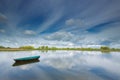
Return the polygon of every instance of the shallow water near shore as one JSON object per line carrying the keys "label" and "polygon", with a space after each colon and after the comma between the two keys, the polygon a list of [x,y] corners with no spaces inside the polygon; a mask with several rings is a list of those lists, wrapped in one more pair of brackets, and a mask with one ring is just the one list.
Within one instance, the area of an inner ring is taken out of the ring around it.
{"label": "shallow water near shore", "polygon": [[[46,52],[36,51],[15,51],[13,52],[0,52],[0,80],[120,80],[120,52],[103,53],[95,51],[83,51],[85,52],[79,51],[54,51],[56,52],[50,51]],[[26,63],[15,66],[13,66],[15,63],[14,59],[17,58],[32,56],[37,56],[35,55],[40,55],[40,57],[39,61]]]}

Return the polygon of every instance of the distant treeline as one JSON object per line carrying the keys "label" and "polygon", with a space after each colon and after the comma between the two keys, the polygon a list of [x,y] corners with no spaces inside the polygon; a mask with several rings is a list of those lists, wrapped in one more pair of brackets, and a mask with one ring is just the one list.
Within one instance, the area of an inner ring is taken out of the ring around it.
{"label": "distant treeline", "polygon": [[9,47],[0,46],[0,50],[2,48],[11,48]]}
{"label": "distant treeline", "polygon": [[32,46],[22,46],[18,48],[12,48],[8,47],[0,46],[0,50],[74,50],[87,51],[100,51],[105,52],[116,51],[120,51],[120,49],[116,48],[110,48],[106,46],[102,46],[99,48],[81,48],[83,47],[79,48],[63,48],[51,47],[45,46],[41,46],[37,48],[36,48]]}

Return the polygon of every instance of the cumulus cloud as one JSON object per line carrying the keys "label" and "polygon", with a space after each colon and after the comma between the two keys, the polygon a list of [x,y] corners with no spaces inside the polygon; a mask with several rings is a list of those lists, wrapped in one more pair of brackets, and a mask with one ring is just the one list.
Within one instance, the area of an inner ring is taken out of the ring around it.
{"label": "cumulus cloud", "polygon": [[46,40],[41,37],[33,37],[35,38],[30,37],[26,38],[22,37],[23,38],[19,37],[13,37],[11,40],[11,37],[5,37],[1,39],[0,38],[1,45],[3,45],[7,47],[9,46],[12,47],[18,47],[28,45],[36,47],[42,46],[45,45],[43,46],[55,47],[53,46],[60,47],[70,47],[74,46],[74,43],[73,43],[69,41],[60,41],[50,40]]}
{"label": "cumulus cloud", "polygon": [[74,19],[68,19],[70,20],[66,20],[65,23],[65,24],[69,26],[74,25],[75,22]]}
{"label": "cumulus cloud", "polygon": [[81,35],[80,33],[80,37],[78,34],[74,34],[70,32],[60,31],[58,32],[54,32],[56,33],[49,34],[44,37],[44,39],[52,41],[58,41],[58,42],[62,41],[67,42],[72,42],[68,44],[69,46],[80,47],[99,47],[103,45],[102,43],[108,42],[106,41],[110,39],[107,38],[99,36],[99,35],[103,34],[102,33],[98,35],[99,34],[94,35],[96,34],[92,34],[86,33]]}
{"label": "cumulus cloud", "polygon": [[36,35],[36,32],[35,32],[31,30],[26,30],[25,29],[24,34],[29,35]]}
{"label": "cumulus cloud", "polygon": [[48,40],[52,40],[63,41],[70,41],[73,37],[74,35],[72,33],[63,31],[58,31],[60,32],[57,32],[50,34],[45,37],[44,38]]}

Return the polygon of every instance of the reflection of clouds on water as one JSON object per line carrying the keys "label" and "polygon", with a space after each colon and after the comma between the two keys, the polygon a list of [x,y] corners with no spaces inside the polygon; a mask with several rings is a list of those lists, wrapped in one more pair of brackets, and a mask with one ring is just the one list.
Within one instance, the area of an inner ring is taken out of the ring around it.
{"label": "reflection of clouds on water", "polygon": [[20,68],[22,70],[28,70],[33,66],[25,65],[21,65],[23,66],[18,66],[18,68]]}
{"label": "reflection of clouds on water", "polygon": [[[71,53],[73,52],[68,52],[70,53],[65,54],[67,53],[55,54],[49,54],[52,56],[49,56],[45,57],[42,61],[42,63],[53,67],[55,68],[62,69],[72,69],[73,67],[82,65],[92,67],[90,68],[95,67],[100,67],[112,73],[119,74],[120,74],[120,71],[118,71],[120,66],[119,60],[117,63],[115,59],[117,58],[115,57],[120,57],[118,56],[114,57],[114,54],[111,58],[107,58],[103,56],[105,55],[100,53],[102,52],[83,52],[81,53],[77,52]],[[108,55],[112,55],[110,54],[105,54]]]}
{"label": "reflection of clouds on water", "polygon": [[87,63],[85,58],[83,57],[88,56],[95,56],[97,54],[98,55],[101,53],[97,52],[94,54],[93,54],[89,52],[82,52],[82,55],[80,52],[76,51],[77,52],[73,51],[67,51],[69,52],[64,53],[66,52],[62,53],[64,52],[61,53],[57,52],[59,53],[55,54],[54,53],[49,55],[49,56],[43,58],[41,62],[47,65],[51,66],[55,68],[64,69],[68,69],[69,68],[70,69],[75,66],[81,65],[82,64],[86,64]]}
{"label": "reflection of clouds on water", "polygon": [[[52,53],[54,54],[51,53],[47,54],[49,55],[45,57],[45,55],[43,59],[42,57],[41,63],[46,64],[44,65],[52,66],[52,67],[61,69],[62,67],[62,69],[66,68],[70,68],[74,66],[73,61],[73,57],[76,55],[72,52],[68,52],[70,53],[66,52],[68,53],[62,52],[63,53],[59,52],[56,54]],[[76,62],[75,58],[74,61],[75,62]]]}
{"label": "reflection of clouds on water", "polygon": [[[35,79],[33,77],[37,78],[34,80],[55,80],[59,78],[65,80],[74,80],[72,79],[81,80],[83,77],[83,80],[89,80],[90,78],[96,80],[104,80],[104,78],[98,75],[95,75],[100,72],[101,72],[102,75],[107,77],[110,78],[109,76],[115,77],[113,75],[114,75],[120,76],[120,69],[119,71],[120,65],[120,56],[119,52],[111,52],[111,54],[104,54],[100,52],[94,52],[84,51],[86,52],[78,51],[55,51],[57,52],[48,51],[47,53],[43,53],[39,51],[22,51],[18,52],[0,52],[1,59],[0,62],[0,71],[2,71],[2,74],[1,72],[0,77],[2,77],[6,76],[11,77],[11,75],[14,75],[19,76],[21,73],[23,76],[24,77],[28,77],[28,75],[29,75],[31,79]],[[14,63],[14,60],[12,59],[16,58],[28,56],[33,56],[35,55],[40,55],[40,62],[35,64],[29,64],[16,67],[14,67],[10,66]],[[8,80],[16,80],[15,78],[11,78],[9,79],[5,79]],[[95,71],[96,69],[101,70],[96,73]],[[28,79],[30,78],[26,78],[24,79]],[[109,72],[110,74],[108,74]]]}
{"label": "reflection of clouds on water", "polygon": [[68,60],[66,63],[66,59],[62,58],[64,59],[60,59],[56,58],[57,59],[48,60],[44,60],[44,63],[55,68],[57,68],[61,69],[62,67],[62,69],[66,68],[70,68],[75,65],[71,63],[71,60]]}
{"label": "reflection of clouds on water", "polygon": [[120,63],[113,61],[115,60],[109,59],[108,59],[96,56],[97,57],[92,57],[86,56],[88,57],[83,57],[86,59],[87,65],[94,67],[100,67],[108,71],[113,73],[120,74],[120,71],[118,71],[120,67]]}

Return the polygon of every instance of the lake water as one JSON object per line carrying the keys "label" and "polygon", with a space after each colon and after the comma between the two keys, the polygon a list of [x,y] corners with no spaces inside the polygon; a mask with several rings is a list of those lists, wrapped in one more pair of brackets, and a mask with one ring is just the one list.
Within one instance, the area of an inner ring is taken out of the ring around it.
{"label": "lake water", "polygon": [[[54,52],[50,51],[46,52],[36,51],[19,51],[15,52],[0,52],[0,80],[120,80],[120,52],[103,53],[99,52],[90,52],[84,51],[86,52],[78,51],[58,51]],[[17,66],[13,66],[14,62],[16,62],[12,59],[17,58],[19,58],[29,56],[37,56],[35,55],[40,55],[40,61],[38,62],[34,62],[34,63]]]}

